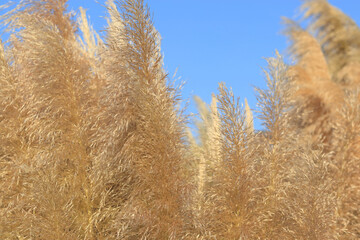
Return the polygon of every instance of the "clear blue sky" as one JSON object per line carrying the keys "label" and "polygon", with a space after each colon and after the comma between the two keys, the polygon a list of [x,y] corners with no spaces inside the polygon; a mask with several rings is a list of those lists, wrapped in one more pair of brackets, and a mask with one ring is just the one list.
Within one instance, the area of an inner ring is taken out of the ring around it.
{"label": "clear blue sky", "polygon": [[[298,14],[298,10],[301,0],[222,0],[146,0],[153,14],[155,26],[162,36],[162,51],[164,55],[165,68],[171,77],[178,67],[177,76],[187,83],[182,91],[184,99],[191,99],[190,112],[197,112],[192,100],[192,95],[198,95],[209,104],[211,97],[211,93],[217,93],[218,82],[225,81],[226,85],[233,88],[234,93],[242,99],[247,98],[251,108],[256,108],[256,101],[253,86],[265,86],[261,67],[267,66],[263,58],[273,56],[276,48],[281,53],[285,53],[287,42],[286,38],[280,34],[283,29],[281,22],[281,16],[293,18]],[[103,30],[106,25],[105,19],[106,11],[101,5],[105,0],[88,0],[84,1],[74,0],[68,0],[70,9],[77,10],[79,6],[83,6],[88,12],[92,24],[97,31]],[[332,4],[338,7],[358,23],[360,22],[360,0],[329,0]],[[260,128],[259,122],[255,121],[256,128]]]}

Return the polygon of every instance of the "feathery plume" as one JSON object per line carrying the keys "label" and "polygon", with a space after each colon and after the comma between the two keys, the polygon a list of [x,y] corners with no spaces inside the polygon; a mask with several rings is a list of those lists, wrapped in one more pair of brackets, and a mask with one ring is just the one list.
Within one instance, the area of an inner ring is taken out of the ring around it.
{"label": "feathery plume", "polygon": [[333,81],[334,81],[346,87],[346,86],[350,87],[359,82],[358,72],[360,48],[360,32],[359,28],[354,21],[337,8],[329,4],[327,0],[306,0],[302,6],[304,13],[304,19],[310,19],[309,29],[315,33],[326,57]]}
{"label": "feathery plume", "polygon": [[246,122],[248,130],[247,131],[249,135],[250,135],[254,133],[254,129],[253,116],[252,112],[248,104],[248,102],[246,98],[245,97],[244,103],[245,101],[245,106]]}
{"label": "feathery plume", "polygon": [[[23,92],[22,98],[21,114],[23,118],[21,125],[21,133],[24,137],[24,146],[27,150],[25,159],[31,163],[31,177],[26,184],[31,188],[26,197],[23,209],[19,209],[15,221],[19,223],[18,227],[12,230],[21,237],[30,238],[38,237],[48,239],[70,239],[86,237],[91,238],[92,230],[89,224],[91,217],[91,201],[90,196],[91,188],[87,174],[90,163],[87,152],[87,140],[83,122],[83,117],[87,100],[86,95],[88,84],[89,66],[83,61],[74,45],[75,38],[75,31],[72,21],[64,14],[66,1],[23,1],[18,6],[17,10],[6,15],[8,24],[15,28],[21,27],[11,40],[12,52],[14,60],[13,67],[19,72],[17,76],[19,85]],[[49,223],[48,219],[54,220]],[[22,217],[24,210],[26,214]]]}
{"label": "feathery plume", "polygon": [[149,11],[143,1],[108,1],[107,6],[110,15],[106,41],[107,49],[102,53],[101,58],[105,74],[105,91],[101,101],[103,109],[99,116],[99,131],[95,134],[100,151],[95,153],[94,176],[97,192],[97,200],[101,205],[96,222],[98,229],[103,235],[110,232],[120,238],[127,238],[177,239],[183,234],[185,205],[187,196],[184,175],[181,168],[184,164],[185,148],[183,142],[185,131],[183,120],[176,107],[178,103],[178,96],[175,88],[167,84],[167,76],[162,67],[162,57],[160,53],[159,36],[152,23]]}

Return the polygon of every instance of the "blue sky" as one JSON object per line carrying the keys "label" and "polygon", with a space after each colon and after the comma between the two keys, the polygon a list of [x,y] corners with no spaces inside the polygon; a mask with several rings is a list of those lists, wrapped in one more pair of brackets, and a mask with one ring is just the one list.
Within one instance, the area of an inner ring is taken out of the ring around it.
{"label": "blue sky", "polygon": [[[297,16],[301,0],[254,0],[250,1],[240,0],[226,0],[222,1],[208,0],[146,0],[153,14],[154,23],[162,37],[162,51],[164,55],[165,68],[171,77],[178,68],[177,77],[186,82],[183,91],[183,98],[191,100],[188,112],[197,112],[192,100],[193,95],[198,95],[205,101],[209,103],[211,98],[211,93],[217,93],[218,82],[224,81],[228,87],[233,87],[234,94],[242,99],[247,98],[251,108],[256,108],[256,101],[253,86],[264,87],[264,80],[261,68],[267,66],[263,58],[273,56],[276,48],[285,55],[287,40],[281,33],[283,29],[280,18],[284,16],[292,18]],[[95,30],[100,31],[106,27],[105,15],[104,0],[88,0],[84,1],[74,0],[69,0],[69,8],[76,11],[80,5],[88,10],[91,22]],[[329,0],[332,4],[338,7],[358,23],[360,22],[360,0]],[[260,123],[255,121],[256,128],[261,128]]]}

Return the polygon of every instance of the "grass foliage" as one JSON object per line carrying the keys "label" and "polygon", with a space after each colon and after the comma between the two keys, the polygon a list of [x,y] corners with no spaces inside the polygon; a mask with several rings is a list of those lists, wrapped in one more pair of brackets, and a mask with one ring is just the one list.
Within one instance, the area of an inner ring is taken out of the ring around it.
{"label": "grass foliage", "polygon": [[[223,82],[219,84],[218,95],[213,95],[210,107],[196,96],[199,115],[195,122],[197,132],[195,137],[187,125],[189,118],[179,106],[181,102],[180,88],[172,83],[163,67],[159,33],[154,28],[149,10],[142,0],[108,0],[105,5],[108,12],[104,39],[100,37],[89,24],[85,10],[80,9],[78,16],[67,12],[66,0],[23,0],[2,8],[7,12],[1,17],[1,24],[10,36],[0,47],[0,239],[219,239],[325,239],[354,240],[360,238],[360,106],[360,30],[350,18],[325,0],[304,0],[302,7],[304,20],[308,25],[307,29],[300,28],[301,22],[284,19],[285,33],[291,41],[289,52],[295,64],[286,64],[277,51],[274,58],[268,58],[264,73],[267,87],[263,89],[256,88],[258,109],[250,110],[246,100],[244,105]],[[263,131],[254,130],[253,111],[264,127]]]}

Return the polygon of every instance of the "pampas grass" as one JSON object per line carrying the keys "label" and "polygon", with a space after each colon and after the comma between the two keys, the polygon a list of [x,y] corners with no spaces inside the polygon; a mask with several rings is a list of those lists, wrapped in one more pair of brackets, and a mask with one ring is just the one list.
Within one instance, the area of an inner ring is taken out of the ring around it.
{"label": "pampas grass", "polygon": [[[186,126],[190,120],[181,108],[181,89],[171,82],[163,66],[159,35],[152,22],[150,11],[143,0],[108,0],[105,4],[108,25],[103,39],[92,29],[85,10],[81,8],[78,15],[67,11],[66,0],[23,0],[11,6],[1,18],[1,24],[11,36],[0,47],[0,239],[272,239],[360,239],[359,98],[358,82],[359,28],[349,17],[324,0],[305,0],[302,7],[307,29],[302,29],[303,23],[285,19],[285,33],[290,39],[289,53],[294,61],[288,65],[277,51],[274,57],[266,58],[267,66],[264,70],[266,88],[255,88],[258,104],[257,109],[250,109],[246,99],[242,102],[225,83],[220,83],[217,95],[213,94],[210,106],[195,96],[199,114],[193,130]],[[260,120],[264,128],[260,131],[254,128],[254,116]]]}

